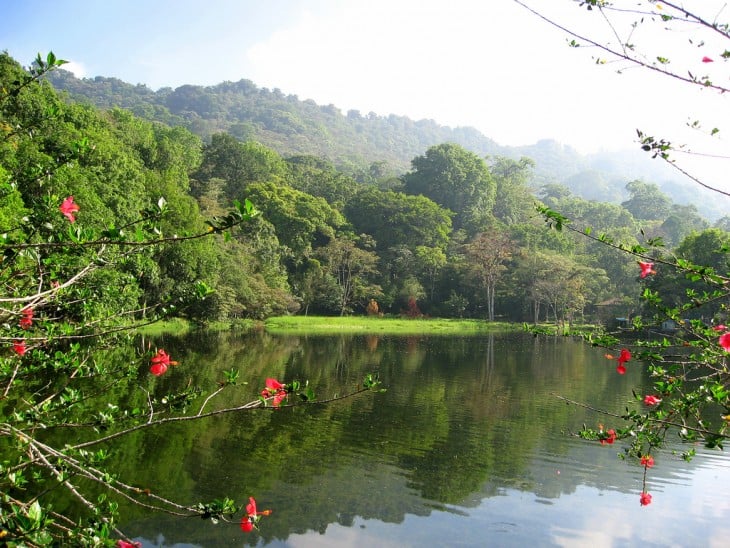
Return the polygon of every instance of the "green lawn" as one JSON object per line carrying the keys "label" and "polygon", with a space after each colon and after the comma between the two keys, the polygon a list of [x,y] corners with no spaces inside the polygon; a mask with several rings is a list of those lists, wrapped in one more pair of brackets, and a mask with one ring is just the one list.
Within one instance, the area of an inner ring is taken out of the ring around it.
{"label": "green lawn", "polygon": [[[462,319],[441,319],[435,318],[411,319],[399,317],[381,317],[355,316],[333,317],[311,316],[281,316],[269,318],[263,322],[246,321],[218,322],[207,325],[206,329],[219,330],[249,330],[263,327],[269,333],[295,333],[336,334],[341,333],[356,334],[371,333],[401,335],[424,334],[436,335],[441,334],[457,335],[461,334],[465,335],[519,329],[521,325],[504,322],[488,322],[484,320]],[[201,327],[182,319],[170,319],[139,328],[139,332],[154,336],[166,333],[182,334]]]}
{"label": "green lawn", "polygon": [[448,319],[412,319],[396,317],[386,318],[359,316],[330,317],[310,316],[286,316],[269,318],[264,322],[266,331],[274,333],[320,333],[324,334],[347,333],[412,334],[471,334],[517,328],[514,324],[499,322],[489,322],[482,320]]}

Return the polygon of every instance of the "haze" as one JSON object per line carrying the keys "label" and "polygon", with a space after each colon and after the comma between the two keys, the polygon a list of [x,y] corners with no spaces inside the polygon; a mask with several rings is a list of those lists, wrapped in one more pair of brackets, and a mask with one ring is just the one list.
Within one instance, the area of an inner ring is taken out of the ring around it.
{"label": "haze", "polygon": [[[433,0],[368,1],[306,0],[239,1],[231,0],[107,0],[101,3],[88,0],[1,0],[0,45],[25,65],[39,52],[52,51],[71,62],[67,67],[80,77],[109,76],[155,88],[188,84],[212,85],[223,81],[252,80],[255,84],[347,110],[432,119],[445,126],[473,126],[500,144],[516,146],[551,138],[584,152],[636,148],[636,128],[677,141],[683,139],[685,122],[697,119],[720,129],[727,120],[724,97],[635,69],[616,74],[617,65],[597,65],[592,57],[601,53],[592,48],[568,48],[566,32],[556,29],[511,0],[455,0],[448,4]],[[570,0],[528,3],[568,27],[588,33],[606,31],[605,21]],[[690,51],[681,61],[694,71],[712,70],[726,80],[725,64],[719,59],[711,68],[700,63],[705,50]],[[722,19],[722,2],[703,2],[701,6]],[[657,43],[656,36],[643,35],[639,44]],[[724,144],[713,139],[713,151],[724,150]],[[683,35],[680,49],[687,50]]]}

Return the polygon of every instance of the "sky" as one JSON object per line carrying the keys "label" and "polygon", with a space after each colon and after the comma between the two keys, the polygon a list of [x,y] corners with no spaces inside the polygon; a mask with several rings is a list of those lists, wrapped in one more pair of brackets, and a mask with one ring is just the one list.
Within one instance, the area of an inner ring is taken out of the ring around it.
{"label": "sky", "polygon": [[[687,121],[700,120],[704,129],[725,127],[730,135],[730,113],[724,95],[687,85],[619,63],[596,64],[602,52],[589,47],[570,48],[568,33],[549,24],[512,0],[266,0],[0,0],[0,47],[26,66],[40,52],[54,51],[78,77],[111,76],[155,89],[186,84],[209,85],[246,78],[257,85],[341,109],[432,120],[449,127],[472,126],[501,145],[520,146],[551,138],[585,153],[601,150],[637,149],[636,128],[675,142],[700,142],[697,130],[688,135]],[[711,43],[700,49],[689,31],[674,32],[673,43],[663,42],[668,35],[643,24],[630,38],[653,59],[658,54],[672,58],[672,68],[727,81],[727,65],[719,56],[727,44]],[[523,0],[527,4],[568,27],[591,36],[626,35],[636,14],[614,19],[611,28],[596,10],[590,12],[571,0]],[[723,12],[724,0],[698,0],[708,17],[730,21],[730,10]],[[711,141],[707,150],[720,155],[727,147],[721,130]],[[712,55],[718,62],[701,63],[704,55]],[[639,0],[615,0],[631,7]]]}

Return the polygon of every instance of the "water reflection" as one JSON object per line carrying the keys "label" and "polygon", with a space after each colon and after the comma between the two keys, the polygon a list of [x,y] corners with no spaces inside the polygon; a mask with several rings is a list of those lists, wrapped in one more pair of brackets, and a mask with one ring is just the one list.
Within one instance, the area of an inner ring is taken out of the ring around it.
{"label": "water reflection", "polygon": [[[648,545],[686,544],[682,538],[708,546],[722,534],[710,516],[730,513],[721,485],[727,489],[728,459],[702,454],[690,466],[667,452],[659,455],[651,476],[654,505],[639,509],[641,467],[621,462],[615,455],[620,448],[585,442],[568,435],[585,423],[595,425],[601,418],[560,401],[554,394],[614,410],[623,410],[632,389],[646,383],[637,367],[619,377],[600,351],[573,340],[536,337],[515,333],[477,337],[296,337],[208,335],[166,340],[161,344],[184,363],[156,387],[163,392],[188,383],[211,386],[233,366],[251,383],[223,396],[220,406],[253,399],[267,377],[308,379],[322,398],[356,387],[366,372],[378,372],[389,390],[330,405],[242,414],[142,434],[129,441],[122,454],[128,473],[160,494],[191,503],[227,495],[241,501],[254,494],[262,507],[273,508],[275,513],[264,521],[260,532],[244,537],[236,524],[218,524],[145,515],[131,508],[126,529],[147,545],[237,546],[246,542],[282,546],[444,546],[521,545],[534,541],[544,545],[621,545],[639,540]],[[144,462],[157,462],[148,471]]]}

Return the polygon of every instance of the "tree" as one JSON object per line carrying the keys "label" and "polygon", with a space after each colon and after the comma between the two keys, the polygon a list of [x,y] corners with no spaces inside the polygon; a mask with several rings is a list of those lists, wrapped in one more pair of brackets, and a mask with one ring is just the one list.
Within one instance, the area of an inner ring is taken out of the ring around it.
{"label": "tree", "polygon": [[644,220],[662,220],[666,218],[669,213],[671,205],[671,199],[662,192],[656,184],[636,180],[631,182],[627,183],[626,188],[630,195],[629,199],[621,204],[625,208],[637,219]]}
{"label": "tree", "polygon": [[428,281],[429,294],[429,298],[433,303],[435,286],[437,277],[440,271],[447,263],[447,257],[445,251],[438,247],[432,247],[421,245],[416,247],[415,252],[417,263]]}
{"label": "tree", "polygon": [[261,209],[264,218],[273,225],[279,242],[288,248],[287,252],[296,263],[306,257],[314,246],[326,244],[334,236],[335,231],[345,223],[344,218],[323,199],[289,187],[271,182],[250,184],[247,190],[247,196],[252,202],[262,204]]}
{"label": "tree", "polygon": [[454,229],[465,228],[475,233],[488,223],[495,202],[496,185],[485,162],[475,154],[456,144],[446,143],[428,148],[424,156],[418,156],[412,160],[412,170],[403,176],[406,194],[421,195],[454,212]]}
{"label": "tree", "polygon": [[466,254],[472,274],[477,280],[486,293],[487,307],[487,318],[491,321],[495,320],[494,306],[496,285],[499,278],[506,269],[505,262],[509,260],[513,251],[513,245],[506,234],[482,232],[476,235],[466,247]]}
{"label": "tree", "polygon": [[358,189],[359,185],[355,180],[337,171],[330,162],[313,156],[299,155],[286,158],[288,169],[286,180],[291,187],[314,196],[324,198],[331,206],[341,209]]}
{"label": "tree", "polygon": [[525,222],[532,213],[532,191],[526,186],[536,163],[529,158],[523,157],[517,161],[507,158],[498,156],[491,159],[489,166],[489,170],[496,184],[496,193],[493,214],[498,220],[508,225]]}
{"label": "tree", "polygon": [[341,316],[352,311],[352,307],[355,302],[367,303],[371,298],[378,298],[380,294],[380,288],[368,282],[368,276],[376,272],[377,256],[374,252],[357,247],[357,240],[341,237],[333,239],[326,245],[318,249],[316,253],[327,267],[329,272],[335,279],[338,289],[339,312]]}
{"label": "tree", "polygon": [[664,238],[666,245],[673,247],[677,245],[687,236],[696,231],[701,231],[708,227],[709,223],[702,217],[699,214],[695,205],[684,205],[673,204],[669,214],[659,228],[660,231]]}
{"label": "tree", "polygon": [[412,249],[419,245],[445,248],[451,231],[451,220],[448,212],[425,196],[416,196],[390,191],[382,191],[372,187],[363,189],[349,200],[343,212],[358,232],[371,235],[377,243],[379,249],[384,250],[402,245]]}
{"label": "tree", "polygon": [[250,141],[243,143],[228,134],[220,133],[213,136],[210,145],[204,147],[202,164],[197,172],[192,176],[196,181],[197,195],[203,194],[206,182],[213,178],[222,179],[225,185],[225,195],[229,200],[242,199],[249,184],[255,183],[280,182],[286,177],[287,167],[283,159],[273,150],[255,141]]}
{"label": "tree", "polygon": [[566,322],[572,324],[576,316],[582,313],[585,307],[590,300],[596,287],[600,287],[606,280],[605,272],[600,269],[583,266],[570,258],[553,253],[544,253],[536,252],[520,258],[516,268],[516,276],[526,290],[532,309],[533,322],[538,323],[544,306],[546,320],[551,312],[554,323],[562,327]]}

